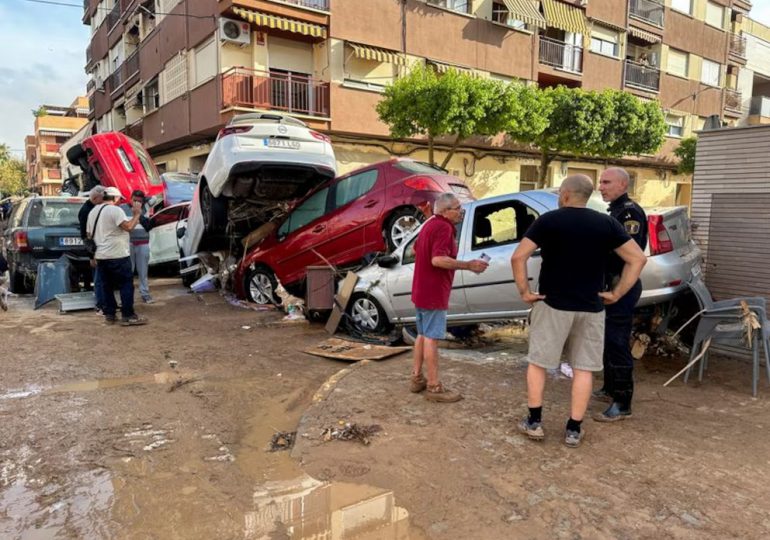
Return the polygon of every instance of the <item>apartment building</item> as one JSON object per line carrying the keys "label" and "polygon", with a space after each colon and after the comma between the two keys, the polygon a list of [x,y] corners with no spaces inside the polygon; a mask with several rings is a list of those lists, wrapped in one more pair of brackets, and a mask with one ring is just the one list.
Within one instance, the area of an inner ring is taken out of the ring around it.
{"label": "apartment building", "polygon": [[[581,172],[595,178],[609,165],[620,164],[632,171],[634,194],[646,204],[689,203],[690,178],[675,176],[672,154],[680,139],[701,128],[710,116],[731,125],[741,117],[739,74],[746,65],[746,39],[739,33],[751,6],[748,0],[136,0],[85,0],[84,23],[91,25],[92,39],[87,51],[89,114],[98,131],[121,130],[142,141],[165,170],[200,171],[216,132],[236,113],[267,110],[288,111],[332,137],[342,172],[395,155],[426,159],[425,145],[419,140],[393,141],[374,111],[384,86],[416,64],[428,65],[440,73],[452,68],[502,80],[549,86],[560,84],[588,89],[619,88],[645,99],[659,101],[666,115],[668,138],[658,155],[606,160],[560,156],[547,173],[553,186],[570,173]],[[533,150],[499,141],[473,141],[460,148],[447,166],[482,196],[531,188],[537,176],[538,157]]]}
{"label": "apartment building", "polygon": [[740,72],[738,78],[738,89],[741,99],[741,117],[738,125],[749,125],[770,124],[770,27],[750,19],[746,19],[741,28],[741,36],[745,42],[745,49],[746,65]]}
{"label": "apartment building", "polygon": [[28,181],[28,185],[31,190],[43,195],[55,195],[59,193],[62,183],[62,176],[60,163],[62,156],[61,146],[77,132],[87,124],[89,111],[88,100],[84,95],[75,99],[69,107],[45,105],[41,106],[35,117],[34,126],[34,135],[30,135],[25,138],[25,149]]}

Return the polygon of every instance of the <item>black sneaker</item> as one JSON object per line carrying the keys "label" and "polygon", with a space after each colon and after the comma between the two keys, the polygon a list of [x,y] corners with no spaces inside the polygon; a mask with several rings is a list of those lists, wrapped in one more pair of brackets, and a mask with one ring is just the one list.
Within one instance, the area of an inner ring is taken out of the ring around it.
{"label": "black sneaker", "polygon": [[630,407],[623,408],[619,403],[613,402],[603,413],[593,415],[593,419],[598,422],[605,422],[605,423],[621,421],[631,417],[632,413]]}
{"label": "black sneaker", "polygon": [[544,438],[544,431],[542,426],[542,422],[536,422],[530,423],[527,416],[520,421],[518,425],[518,429],[521,433],[526,435],[529,439],[537,441],[542,441]]}
{"label": "black sneaker", "polygon": [[584,436],[584,430],[579,431],[565,430],[565,439],[564,441],[565,445],[571,448],[575,448],[579,446]]}
{"label": "black sneaker", "polygon": [[105,323],[109,325],[115,324],[116,322],[116,317],[114,316],[105,315],[104,318]]}
{"label": "black sneaker", "polygon": [[138,315],[134,315],[128,318],[124,318],[120,321],[122,326],[135,326],[144,325],[147,323],[147,319],[138,316]]}
{"label": "black sneaker", "polygon": [[611,403],[613,399],[610,393],[609,393],[603,388],[598,389],[592,392],[592,398],[597,400],[606,402]]}

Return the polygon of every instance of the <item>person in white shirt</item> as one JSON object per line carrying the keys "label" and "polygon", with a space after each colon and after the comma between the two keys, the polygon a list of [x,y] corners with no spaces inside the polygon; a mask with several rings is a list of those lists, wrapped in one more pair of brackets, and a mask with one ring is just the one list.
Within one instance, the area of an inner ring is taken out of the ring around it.
{"label": "person in white shirt", "polygon": [[105,303],[103,311],[106,323],[111,324],[116,322],[117,305],[115,301],[114,291],[119,290],[121,299],[121,324],[125,326],[146,324],[146,319],[139,317],[134,310],[134,298],[133,275],[130,255],[129,234],[139,221],[142,205],[134,204],[132,208],[132,218],[128,218],[123,211],[117,206],[122,196],[119,190],[114,187],[105,188],[104,203],[94,207],[88,215],[87,234],[96,244],[95,259],[101,276],[102,297]]}

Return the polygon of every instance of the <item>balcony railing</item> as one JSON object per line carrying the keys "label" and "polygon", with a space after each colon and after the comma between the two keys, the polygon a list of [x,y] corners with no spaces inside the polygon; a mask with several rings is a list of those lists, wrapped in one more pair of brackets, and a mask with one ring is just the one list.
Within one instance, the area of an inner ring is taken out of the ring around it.
{"label": "balcony railing", "polygon": [[662,1],[658,0],[630,0],[629,11],[631,16],[660,27],[664,26],[664,6]]}
{"label": "balcony railing", "polygon": [[123,72],[123,80],[127,81],[133,76],[138,73],[140,68],[139,59],[139,51],[138,49],[131,53],[120,68]]}
{"label": "balcony railing", "polygon": [[86,87],[88,95],[89,94],[95,89],[95,80],[93,79],[88,79]]}
{"label": "balcony railing", "polygon": [[112,9],[108,14],[106,18],[106,24],[108,30],[112,29],[120,20],[121,6],[119,2],[117,2]]}
{"label": "balcony railing", "polygon": [[61,145],[57,144],[46,143],[44,144],[43,145],[43,152],[47,154],[59,154]]}
{"label": "balcony railing", "polygon": [[325,11],[329,11],[329,0],[281,0],[282,2],[319,10]]}
{"label": "balcony railing", "polygon": [[223,107],[240,107],[278,110],[291,113],[325,117],[329,117],[329,83],[302,76],[285,73],[272,73],[242,68],[232,68],[223,74],[222,80],[223,98]]}
{"label": "balcony railing", "polygon": [[539,57],[540,63],[560,69],[576,73],[582,73],[582,63],[583,51],[582,47],[564,43],[550,38],[540,37]]}
{"label": "balcony railing", "polygon": [[645,64],[638,63],[630,60],[625,60],[625,84],[631,86],[650,91],[658,92],[660,84],[660,70]]}
{"label": "balcony railing", "polygon": [[457,11],[463,13],[470,13],[470,0],[427,0],[427,3],[440,7],[454,11]]}
{"label": "balcony railing", "polygon": [[729,52],[741,58],[746,58],[746,47],[747,41],[745,37],[734,33],[730,33],[729,38]]}
{"label": "balcony railing", "polygon": [[59,180],[62,178],[61,171],[60,169],[54,169],[50,168],[48,169],[44,169],[45,173],[44,175],[44,179],[48,179]]}
{"label": "balcony railing", "polygon": [[740,92],[730,89],[726,88],[724,89],[725,95],[725,109],[736,112],[742,112],[742,96]]}
{"label": "balcony railing", "polygon": [[123,70],[121,65],[108,77],[106,86],[112,94],[123,85],[124,78],[123,77]]}
{"label": "balcony railing", "polygon": [[751,116],[755,115],[766,117],[770,117],[770,97],[766,96],[753,96],[750,102],[749,113]]}

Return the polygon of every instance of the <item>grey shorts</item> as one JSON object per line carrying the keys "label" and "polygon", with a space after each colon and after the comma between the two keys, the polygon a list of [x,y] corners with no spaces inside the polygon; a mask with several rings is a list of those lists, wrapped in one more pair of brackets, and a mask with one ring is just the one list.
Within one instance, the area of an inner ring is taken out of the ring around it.
{"label": "grey shorts", "polygon": [[558,369],[563,355],[574,369],[589,371],[602,371],[603,365],[605,311],[594,313],[556,310],[541,301],[534,304],[531,313],[531,320],[529,332],[529,349],[528,362],[546,369]]}

